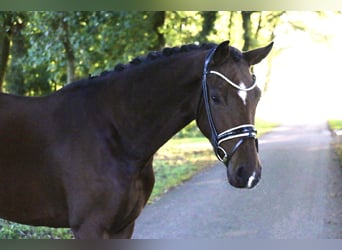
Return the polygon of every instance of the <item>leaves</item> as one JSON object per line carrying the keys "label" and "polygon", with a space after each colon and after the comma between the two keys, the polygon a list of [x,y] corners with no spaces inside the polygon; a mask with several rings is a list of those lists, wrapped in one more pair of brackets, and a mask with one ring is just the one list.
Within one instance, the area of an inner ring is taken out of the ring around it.
{"label": "leaves", "polygon": [[0,238],[3,239],[72,239],[73,237],[72,233],[71,233],[70,229],[63,229],[61,228],[57,229],[45,227],[34,227],[20,224],[0,219]]}
{"label": "leaves", "polygon": [[[21,65],[24,78],[20,84],[25,87],[22,89],[26,95],[39,95],[46,94],[67,84],[68,80],[77,79],[100,73],[105,70],[111,70],[117,63],[126,63],[137,56],[146,54],[152,50],[158,50],[166,46],[176,46],[188,43],[202,43],[207,41],[218,42],[229,39],[228,35],[232,35],[232,41],[236,47],[241,47],[243,35],[241,12],[208,12],[186,11],[98,11],[94,12],[84,11],[37,11],[33,12],[6,12],[0,16],[0,24],[3,24],[4,17],[10,15],[12,23],[23,23],[21,34],[25,40],[25,55],[19,58],[15,54],[11,54],[12,63]],[[266,37],[268,33],[258,31],[268,29],[267,22],[271,14],[277,15],[277,13],[254,12],[251,21],[253,23],[250,36],[258,32],[263,35],[252,39],[271,40]],[[11,92],[18,88],[10,86],[19,83],[11,81],[11,77],[7,77],[6,90]],[[13,73],[6,71],[7,76]],[[255,28],[259,22],[259,29]],[[16,39],[13,35],[10,39]]]}

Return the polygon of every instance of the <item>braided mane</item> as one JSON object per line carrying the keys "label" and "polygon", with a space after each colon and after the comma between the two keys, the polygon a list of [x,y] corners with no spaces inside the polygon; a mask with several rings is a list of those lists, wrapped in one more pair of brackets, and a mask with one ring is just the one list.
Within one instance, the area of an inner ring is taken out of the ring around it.
{"label": "braided mane", "polygon": [[[140,56],[136,57],[133,59],[127,64],[120,63],[115,66],[113,70],[109,71],[103,71],[99,76],[104,76],[112,72],[120,72],[131,66],[135,66],[139,65],[143,63],[147,63],[153,61],[163,58],[178,54],[195,50],[204,49],[210,49],[216,46],[216,44],[214,43],[205,43],[200,45],[192,44],[183,45],[180,47],[173,47],[171,48],[167,47],[160,51],[153,51],[147,54],[147,56]],[[96,76],[89,75],[89,78],[94,78],[99,77],[95,75]]]}
{"label": "braided mane", "polygon": [[[143,63],[147,63],[153,61],[167,57],[190,51],[204,49],[202,50],[210,49],[218,45],[214,43],[204,43],[200,45],[192,44],[183,45],[179,47],[167,47],[160,51],[153,51],[147,54],[147,56],[140,56],[136,57],[126,64],[118,63],[112,70],[108,71],[108,70],[104,71],[99,75],[89,75],[90,80],[91,79],[106,75],[113,72],[121,72],[129,67],[133,66],[137,66]],[[238,62],[243,57],[240,51],[234,47],[230,47],[230,54],[234,61]]]}

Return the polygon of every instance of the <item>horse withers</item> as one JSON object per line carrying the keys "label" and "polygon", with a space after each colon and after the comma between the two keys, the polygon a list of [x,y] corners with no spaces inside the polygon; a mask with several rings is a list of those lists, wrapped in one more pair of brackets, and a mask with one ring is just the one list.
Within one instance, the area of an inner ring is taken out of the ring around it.
{"label": "horse withers", "polygon": [[76,238],[130,238],[133,232],[135,220],[147,202],[154,184],[154,176],[152,166],[154,153],[179,130],[195,119],[200,129],[212,144],[216,155],[227,167],[228,178],[231,185],[241,188],[252,188],[260,180],[261,172],[254,121],[255,111],[261,93],[250,70],[251,66],[260,62],[270,52],[272,45],[241,53],[227,41],[220,44],[186,45],[148,54],[145,58],[136,58],[128,64],[116,66],[114,70],[69,84],[58,91],[43,97],[21,97],[8,94],[0,94],[0,217],[9,220],[29,225],[71,228]]}

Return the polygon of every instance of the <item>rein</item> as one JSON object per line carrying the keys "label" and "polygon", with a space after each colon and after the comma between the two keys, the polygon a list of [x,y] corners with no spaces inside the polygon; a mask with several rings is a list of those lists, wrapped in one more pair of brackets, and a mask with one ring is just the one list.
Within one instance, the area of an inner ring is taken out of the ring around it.
{"label": "rein", "polygon": [[[254,82],[252,86],[247,88],[243,88],[238,85],[222,74],[216,71],[208,70],[208,67],[217,48],[213,48],[207,55],[205,60],[203,73],[202,84],[202,90],[205,107],[210,128],[211,132],[211,142],[218,160],[222,162],[227,166],[232,157],[241,145],[249,139],[253,139],[255,140],[257,152],[258,152],[258,146],[257,131],[254,125],[250,124],[244,124],[224,131],[220,133],[218,133],[214,122],[210,106],[209,95],[207,81],[207,76],[210,74],[214,74],[220,77],[235,88],[239,90],[246,91],[250,91],[256,87],[256,80],[254,74],[253,77]],[[236,138],[241,138],[235,145],[229,154],[226,151],[221,145],[221,143]]]}

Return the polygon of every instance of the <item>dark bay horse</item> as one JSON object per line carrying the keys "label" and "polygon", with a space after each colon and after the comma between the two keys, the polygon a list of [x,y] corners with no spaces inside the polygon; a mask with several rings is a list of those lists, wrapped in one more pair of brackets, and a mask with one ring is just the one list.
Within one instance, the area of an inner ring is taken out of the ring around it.
{"label": "dark bay horse", "polygon": [[55,227],[70,227],[76,238],[131,238],[135,220],[148,200],[154,184],[152,164],[154,153],[179,130],[195,119],[201,131],[210,141],[219,160],[227,166],[228,180],[232,186],[251,188],[257,184],[261,174],[254,123],[255,109],[261,93],[250,70],[251,66],[260,62],[270,51],[273,44],[246,52],[240,52],[226,41],[220,44],[188,45],[151,53],[143,58],[136,58],[126,65],[119,65],[112,71],[72,83],[52,94],[44,97],[22,97],[6,94],[0,94],[0,217],[9,220],[25,224]]}

